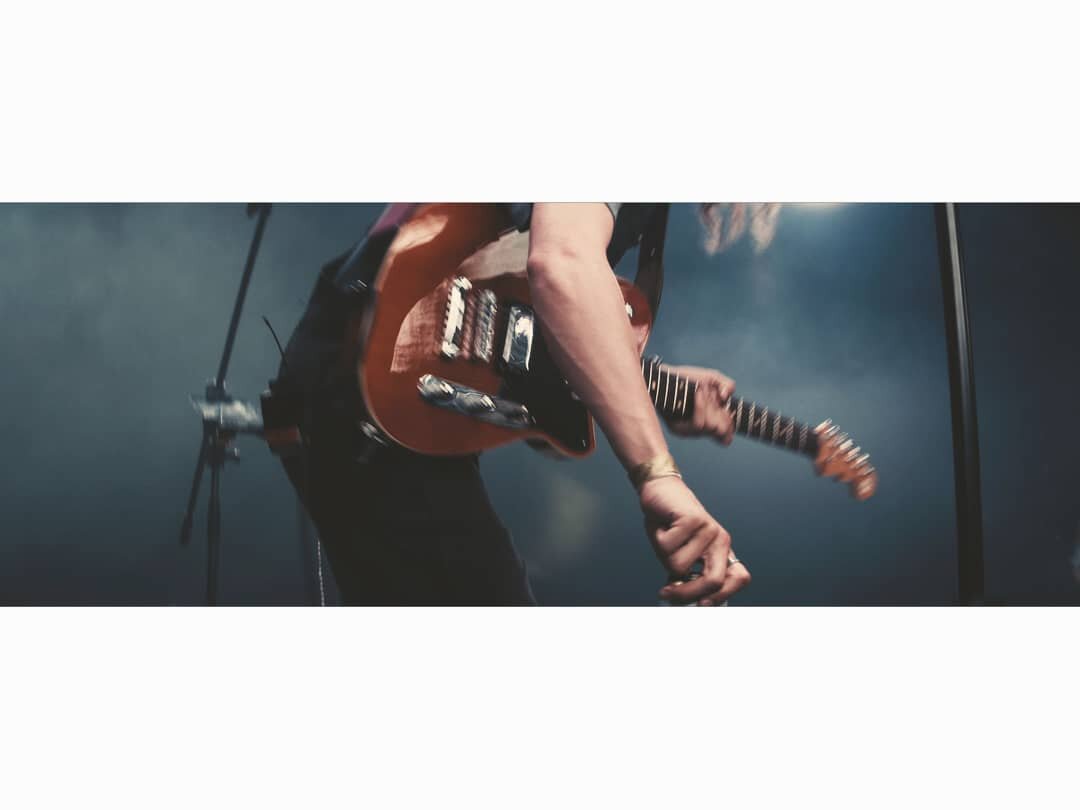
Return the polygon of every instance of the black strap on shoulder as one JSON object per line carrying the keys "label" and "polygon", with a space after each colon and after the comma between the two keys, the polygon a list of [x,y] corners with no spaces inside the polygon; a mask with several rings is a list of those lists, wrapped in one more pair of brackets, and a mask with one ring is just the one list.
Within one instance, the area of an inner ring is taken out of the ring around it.
{"label": "black strap on shoulder", "polygon": [[397,227],[389,227],[374,235],[368,234],[345,256],[336,269],[329,271],[333,274],[330,280],[339,291],[350,294],[365,293],[372,285],[388,249],[399,231]]}
{"label": "black strap on shoulder", "polygon": [[670,205],[669,203],[657,204],[644,230],[639,251],[638,268],[634,284],[644,292],[652,310],[652,317],[654,321],[657,317],[662,295],[664,271],[663,264],[663,256]]}

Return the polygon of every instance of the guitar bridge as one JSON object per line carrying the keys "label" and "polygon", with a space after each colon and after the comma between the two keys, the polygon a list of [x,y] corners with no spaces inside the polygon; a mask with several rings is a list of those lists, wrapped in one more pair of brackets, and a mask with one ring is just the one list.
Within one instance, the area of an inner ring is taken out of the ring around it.
{"label": "guitar bridge", "polygon": [[440,353],[444,358],[453,359],[461,352],[465,327],[466,305],[466,295],[473,285],[465,277],[457,277],[451,282],[446,306],[442,338],[440,346]]}
{"label": "guitar bridge", "polygon": [[491,361],[493,351],[495,328],[495,320],[498,309],[496,295],[490,290],[482,290],[477,297],[472,355],[474,359],[486,363]]}

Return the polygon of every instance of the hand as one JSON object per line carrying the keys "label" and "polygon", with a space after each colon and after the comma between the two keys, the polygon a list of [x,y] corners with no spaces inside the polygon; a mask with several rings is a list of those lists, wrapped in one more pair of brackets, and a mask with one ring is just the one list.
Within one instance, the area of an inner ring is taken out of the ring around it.
{"label": "hand", "polygon": [[735,381],[715,370],[688,366],[671,366],[669,370],[696,383],[693,417],[688,420],[666,420],[672,431],[681,436],[711,436],[724,445],[730,445],[734,434],[734,424],[732,416],[727,407],[727,403],[735,389]]}
{"label": "hand", "polygon": [[660,561],[672,575],[681,578],[687,577],[693,565],[701,559],[704,566],[701,576],[693,580],[670,584],[660,590],[659,597],[677,604],[696,602],[702,606],[719,605],[751,582],[749,570],[741,563],[729,566],[728,556],[731,551],[731,538],[728,532],[711,516],[681,479],[674,476],[648,480],[640,490],[640,504],[645,517],[646,532]]}

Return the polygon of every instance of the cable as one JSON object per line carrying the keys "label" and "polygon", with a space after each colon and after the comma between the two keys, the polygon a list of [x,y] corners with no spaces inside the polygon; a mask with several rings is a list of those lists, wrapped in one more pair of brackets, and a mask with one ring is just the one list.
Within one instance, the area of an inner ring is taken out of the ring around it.
{"label": "cable", "polygon": [[[326,607],[326,602],[323,569],[323,559],[321,539],[319,535],[317,527],[313,526],[315,530],[315,543],[316,559],[315,564],[319,589],[319,607]],[[302,452],[304,491],[305,497],[309,491],[309,477],[308,450],[306,444],[307,428],[311,427],[307,407],[305,407],[305,428],[302,434],[304,445]],[[283,373],[288,374],[288,366],[284,350],[276,332],[268,318],[263,314],[262,319],[270,332],[280,353]],[[301,499],[300,509],[306,511],[306,506]],[[303,532],[303,539],[306,540],[306,532]]]}

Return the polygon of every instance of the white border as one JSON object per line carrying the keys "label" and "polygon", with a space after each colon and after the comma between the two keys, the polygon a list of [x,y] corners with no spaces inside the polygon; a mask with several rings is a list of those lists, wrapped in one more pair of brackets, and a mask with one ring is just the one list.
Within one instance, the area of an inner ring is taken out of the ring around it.
{"label": "white border", "polygon": [[494,2],[372,4],[241,2],[194,0],[175,7],[106,0],[90,4],[52,1],[5,10],[0,68],[6,80],[0,194],[4,200],[215,200],[330,201],[550,199],[778,200],[1076,200],[1080,189],[1073,79],[1077,74],[1074,12],[1064,4],[1045,2],[971,4],[923,0],[878,6],[860,2],[701,3],[696,0],[580,3],[558,0],[517,8]]}
{"label": "white border", "polygon": [[854,609],[653,610],[647,609],[218,609],[7,609],[0,638],[4,650],[0,801],[6,807],[208,808],[321,806],[518,808],[711,806],[867,808],[956,807],[1075,807],[1076,610]]}

